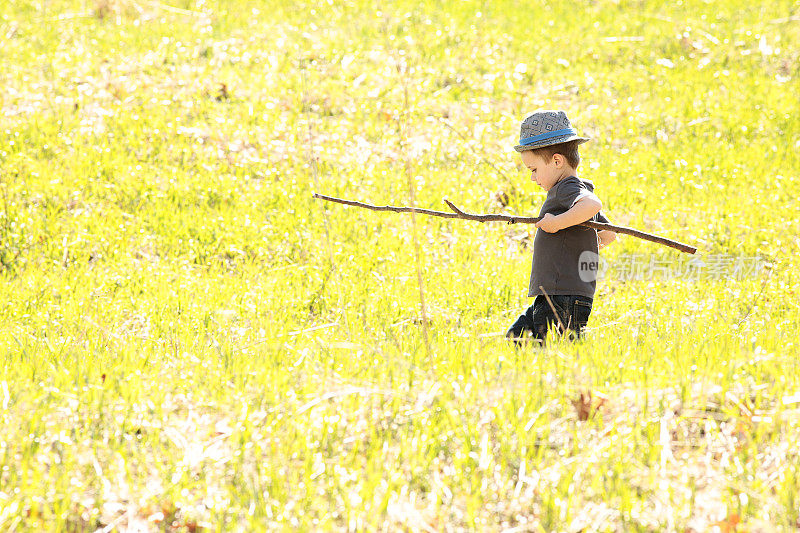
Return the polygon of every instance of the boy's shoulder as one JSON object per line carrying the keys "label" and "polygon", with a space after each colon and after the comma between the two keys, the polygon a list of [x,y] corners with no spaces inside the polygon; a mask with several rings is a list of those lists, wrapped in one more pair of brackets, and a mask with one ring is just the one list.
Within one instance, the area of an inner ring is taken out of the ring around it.
{"label": "boy's shoulder", "polygon": [[561,191],[585,188],[592,192],[594,191],[594,186],[593,182],[587,179],[576,177],[578,176],[569,176],[556,183],[552,189],[553,193],[557,194]]}

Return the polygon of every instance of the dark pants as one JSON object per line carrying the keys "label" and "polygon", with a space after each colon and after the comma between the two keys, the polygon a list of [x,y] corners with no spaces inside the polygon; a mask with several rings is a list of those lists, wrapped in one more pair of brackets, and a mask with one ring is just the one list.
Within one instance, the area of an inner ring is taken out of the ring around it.
{"label": "dark pants", "polygon": [[[552,308],[544,295],[538,295],[532,304],[514,323],[506,333],[506,337],[518,342],[528,337],[528,332],[532,333],[532,339],[544,345],[548,330],[553,328],[563,334],[562,326],[569,331],[569,339],[573,340],[580,337],[591,313],[593,298],[584,296],[562,295],[551,295]],[[553,312],[554,307],[558,317]]]}

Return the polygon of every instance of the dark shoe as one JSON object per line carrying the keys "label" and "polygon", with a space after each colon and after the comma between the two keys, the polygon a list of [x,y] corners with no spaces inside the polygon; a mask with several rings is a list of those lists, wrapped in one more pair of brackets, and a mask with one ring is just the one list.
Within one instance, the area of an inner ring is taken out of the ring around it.
{"label": "dark shoe", "polygon": [[506,339],[516,347],[520,347],[524,345],[526,341],[526,337],[525,333],[528,333],[523,329],[519,329],[512,327],[507,331],[505,335]]}

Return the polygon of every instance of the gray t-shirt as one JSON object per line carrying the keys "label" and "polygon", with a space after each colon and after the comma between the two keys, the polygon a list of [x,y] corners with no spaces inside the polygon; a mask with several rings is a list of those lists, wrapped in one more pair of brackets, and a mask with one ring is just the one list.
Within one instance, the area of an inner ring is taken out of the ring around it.
{"label": "gray t-shirt", "polygon": [[[599,259],[596,229],[575,225],[550,234],[538,228],[534,240],[533,261],[528,296],[532,297],[542,294],[541,285],[548,295],[577,295],[594,297],[596,282],[593,276],[586,274],[586,256],[595,262]],[[562,179],[549,190],[539,215],[541,217],[548,213],[559,215],[570,209],[577,201],[586,197],[597,198],[593,193],[594,187],[591,181],[572,176]],[[592,221],[608,223],[608,219],[601,212],[592,217]],[[582,280],[580,268],[582,259],[584,271]],[[589,254],[581,258],[583,252],[593,252],[593,256]]]}

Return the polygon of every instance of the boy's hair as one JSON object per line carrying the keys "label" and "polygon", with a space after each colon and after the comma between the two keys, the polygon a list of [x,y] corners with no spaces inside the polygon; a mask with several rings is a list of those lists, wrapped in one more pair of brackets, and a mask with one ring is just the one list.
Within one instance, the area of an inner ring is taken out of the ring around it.
{"label": "boy's hair", "polygon": [[570,166],[574,168],[578,167],[580,163],[580,157],[578,149],[580,142],[579,140],[575,140],[538,148],[531,150],[533,154],[542,158],[545,162],[549,163],[555,154],[559,154],[565,157]]}

